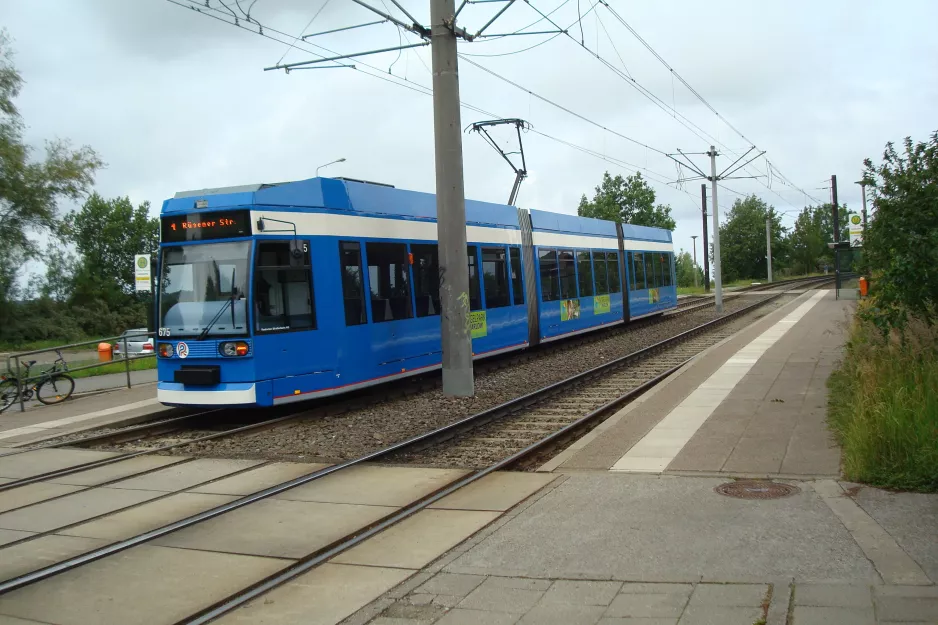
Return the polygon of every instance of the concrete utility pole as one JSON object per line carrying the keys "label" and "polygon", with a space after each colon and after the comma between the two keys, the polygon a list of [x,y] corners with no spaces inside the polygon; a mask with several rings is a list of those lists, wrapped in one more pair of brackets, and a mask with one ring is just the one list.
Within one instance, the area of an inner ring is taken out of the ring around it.
{"label": "concrete utility pole", "polygon": [[694,283],[695,289],[698,285],[698,279],[696,271],[697,267],[696,254],[696,241],[697,235],[691,235],[693,242],[693,267]]}
{"label": "concrete utility pole", "polygon": [[771,217],[766,219],[766,231],[767,253],[767,274],[769,283],[773,282],[772,263],[771,234]]}
{"label": "concrete utility pole", "polygon": [[452,28],[455,12],[455,0],[430,0],[436,183],[437,218],[441,307],[442,377],[444,395],[473,396],[474,380],[470,326],[469,282],[467,252],[462,142],[457,52],[457,38]]}
{"label": "concrete utility pole", "polygon": [[838,203],[838,196],[836,175],[831,175],[832,193],[832,203],[833,235],[833,242],[835,245],[835,288],[838,295],[841,287],[839,249],[837,245],[840,241]]}
{"label": "concrete utility pole", "polygon": [[718,212],[718,197],[717,192],[718,180],[716,170],[716,157],[718,154],[714,146],[710,145],[710,150],[707,154],[711,160],[711,179],[712,188],[713,242],[713,264],[715,296],[715,310],[717,314],[722,314],[724,310],[723,303],[720,249],[719,219]]}
{"label": "concrete utility pole", "polygon": [[706,184],[701,184],[702,217],[703,219],[703,234],[702,247],[704,255],[704,287],[705,293],[710,293],[710,287],[709,253],[708,244],[708,232]]}

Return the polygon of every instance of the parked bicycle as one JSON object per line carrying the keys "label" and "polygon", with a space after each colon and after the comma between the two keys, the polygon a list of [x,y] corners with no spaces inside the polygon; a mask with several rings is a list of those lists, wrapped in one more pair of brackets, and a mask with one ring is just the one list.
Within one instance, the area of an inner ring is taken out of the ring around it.
{"label": "parked bicycle", "polygon": [[5,411],[20,399],[19,393],[21,388],[22,396],[22,401],[29,401],[35,396],[41,403],[49,405],[59,403],[69,398],[74,390],[75,383],[73,378],[67,374],[68,367],[60,351],[56,350],[58,357],[51,368],[31,378],[30,371],[37,361],[24,361],[25,371],[20,379],[12,371],[0,376],[0,413]]}

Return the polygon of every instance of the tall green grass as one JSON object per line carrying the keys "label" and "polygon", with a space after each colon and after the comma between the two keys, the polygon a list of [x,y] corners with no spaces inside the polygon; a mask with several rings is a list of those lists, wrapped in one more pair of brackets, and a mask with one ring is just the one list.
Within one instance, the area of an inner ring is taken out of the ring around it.
{"label": "tall green grass", "polygon": [[938,491],[938,329],[913,320],[902,334],[894,333],[885,337],[871,324],[857,318],[853,324],[841,367],[829,377],[829,422],[843,448],[843,470],[848,479],[883,487],[922,491]]}

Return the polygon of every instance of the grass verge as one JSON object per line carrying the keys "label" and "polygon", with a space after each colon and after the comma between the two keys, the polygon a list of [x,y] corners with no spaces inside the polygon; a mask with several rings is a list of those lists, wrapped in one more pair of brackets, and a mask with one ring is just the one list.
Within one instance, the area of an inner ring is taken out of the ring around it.
{"label": "grass verge", "polygon": [[828,378],[830,392],[828,416],[830,425],[843,447],[843,469],[847,479],[883,487],[919,491],[938,491],[938,328],[913,321],[901,336],[896,333],[883,337],[875,327],[857,317],[853,322],[842,365]]}
{"label": "grass verge", "polygon": [[[122,373],[126,372],[124,360],[116,360],[116,361],[93,368],[74,371],[69,371],[68,374],[75,379],[81,378],[92,377],[109,374]],[[130,363],[130,371],[136,371],[156,369],[156,357],[136,358],[131,358]],[[68,362],[70,367],[75,367],[82,366],[93,363]]]}

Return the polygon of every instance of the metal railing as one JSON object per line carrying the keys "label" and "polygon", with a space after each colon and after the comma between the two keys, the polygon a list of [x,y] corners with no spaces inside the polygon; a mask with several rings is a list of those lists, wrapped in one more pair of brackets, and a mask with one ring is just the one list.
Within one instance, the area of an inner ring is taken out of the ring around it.
{"label": "metal railing", "polygon": [[[16,375],[18,396],[21,412],[25,412],[25,403],[23,397],[23,393],[25,386],[28,382],[42,378],[46,373],[48,369],[27,377],[22,376],[27,372],[21,365],[21,361],[26,357],[38,354],[54,352],[64,360],[64,356],[60,352],[94,344],[97,355],[97,345],[101,343],[122,343],[122,354],[125,365],[126,385],[128,389],[132,387],[131,372],[131,361],[155,358],[157,345],[155,332],[142,332],[127,336],[122,335],[91,340],[36,350],[15,353],[7,355],[7,371]],[[144,337],[151,338],[155,350],[151,353],[132,356],[128,352],[128,339],[138,340]],[[112,359],[78,367],[69,367],[67,363],[63,373],[69,373],[113,365],[118,361],[113,360],[113,344],[111,349]],[[37,368],[44,363],[36,363]]]}

